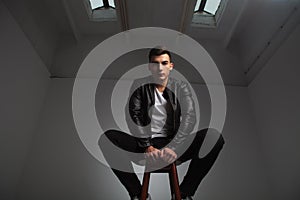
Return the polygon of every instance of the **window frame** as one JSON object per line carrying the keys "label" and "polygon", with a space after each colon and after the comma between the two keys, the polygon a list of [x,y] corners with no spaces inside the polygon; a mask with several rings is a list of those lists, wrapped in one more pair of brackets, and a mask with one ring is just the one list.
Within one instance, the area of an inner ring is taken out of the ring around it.
{"label": "window frame", "polygon": [[195,2],[194,11],[192,19],[191,26],[195,27],[210,28],[216,28],[218,25],[220,21],[222,15],[226,6],[228,0],[220,0],[220,2],[216,11],[215,14],[209,13],[209,12],[204,10],[206,4],[208,0],[201,0],[201,1],[198,8],[196,8],[197,4],[197,1]]}
{"label": "window frame", "polygon": [[[108,0],[102,0],[103,4],[103,6],[97,7],[93,9],[92,8],[90,0],[84,0],[84,2],[88,15],[90,21],[100,22],[111,21],[117,21],[117,17],[116,8],[110,5]],[[116,6],[116,3],[115,4]]]}

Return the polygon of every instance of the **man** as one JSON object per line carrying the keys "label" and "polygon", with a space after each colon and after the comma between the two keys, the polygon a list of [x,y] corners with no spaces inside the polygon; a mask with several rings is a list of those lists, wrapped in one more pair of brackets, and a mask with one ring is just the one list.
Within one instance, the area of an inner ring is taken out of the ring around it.
{"label": "man", "polygon": [[[196,121],[195,107],[190,89],[187,83],[173,79],[169,75],[174,65],[171,60],[171,54],[165,47],[155,47],[149,51],[149,69],[152,75],[141,79],[135,80],[131,88],[129,100],[126,107],[126,120],[132,136],[119,130],[108,130],[100,137],[99,144],[105,158],[115,174],[127,190],[132,200],[139,200],[141,189],[141,185],[133,169],[130,161],[137,160],[128,155],[124,155],[124,152],[145,153],[147,162],[151,164],[160,163],[170,164],[176,161],[177,164],[191,160],[188,170],[180,186],[182,199],[192,199],[201,181],[211,168],[218,156],[224,144],[224,138],[219,134],[219,138],[214,146],[208,154],[204,158],[199,158],[199,152],[204,139],[208,133],[216,133],[217,131],[213,129],[205,129],[192,134]],[[117,166],[122,164],[122,167]],[[119,151],[115,149],[122,149]]]}

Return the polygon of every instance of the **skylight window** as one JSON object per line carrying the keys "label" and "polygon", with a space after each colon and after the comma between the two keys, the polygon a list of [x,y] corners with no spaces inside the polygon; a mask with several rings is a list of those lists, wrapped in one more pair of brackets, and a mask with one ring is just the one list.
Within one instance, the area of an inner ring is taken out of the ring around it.
{"label": "skylight window", "polygon": [[84,0],[87,10],[89,18],[92,21],[100,21],[98,22],[105,21],[116,21],[117,19],[117,18],[114,0]]}
{"label": "skylight window", "polygon": [[114,0],[89,0],[91,5],[92,10],[100,8],[115,8]]}
{"label": "skylight window", "polygon": [[217,11],[220,4],[221,0],[197,0],[196,5],[194,11],[195,12],[206,12],[210,14],[215,15],[216,11]]}
{"label": "skylight window", "polygon": [[194,10],[194,16],[193,14],[192,24],[193,26],[208,27],[212,27],[212,28],[216,27],[220,19],[226,4],[227,0],[197,0],[196,3]]}

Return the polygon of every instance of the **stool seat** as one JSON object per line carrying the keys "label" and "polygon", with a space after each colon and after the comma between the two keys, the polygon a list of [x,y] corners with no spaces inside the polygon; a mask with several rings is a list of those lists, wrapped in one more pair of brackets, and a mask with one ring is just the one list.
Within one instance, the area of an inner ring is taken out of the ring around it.
{"label": "stool seat", "polygon": [[152,171],[145,170],[143,178],[142,189],[140,200],[146,200],[148,192],[150,178],[150,174],[153,173],[168,173],[169,175],[169,182],[171,191],[171,195],[174,194],[175,194],[175,200],[181,200],[181,196],[180,192],[179,183],[176,165],[177,164],[173,163],[161,169],[160,169]]}

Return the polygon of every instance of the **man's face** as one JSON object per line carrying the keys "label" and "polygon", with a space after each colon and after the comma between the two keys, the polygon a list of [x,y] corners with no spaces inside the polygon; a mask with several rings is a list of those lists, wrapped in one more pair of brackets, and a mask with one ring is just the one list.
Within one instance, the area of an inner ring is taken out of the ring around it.
{"label": "man's face", "polygon": [[173,63],[170,60],[170,58],[168,54],[164,54],[157,56],[153,56],[150,63],[149,64],[149,69],[151,72],[155,80],[159,82],[163,82],[167,80],[170,72],[170,69],[171,71],[173,67]]}

